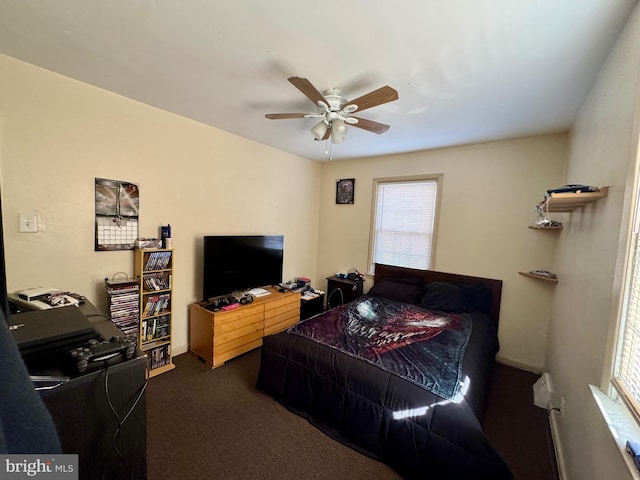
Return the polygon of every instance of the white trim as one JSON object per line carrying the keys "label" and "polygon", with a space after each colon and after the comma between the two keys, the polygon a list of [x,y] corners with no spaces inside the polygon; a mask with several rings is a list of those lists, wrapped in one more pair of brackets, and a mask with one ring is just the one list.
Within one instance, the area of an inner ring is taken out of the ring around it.
{"label": "white trim", "polygon": [[561,414],[561,410],[553,409],[548,410],[549,421],[553,445],[556,459],[556,463],[560,480],[568,480],[568,478],[562,445],[560,438],[559,427]]}
{"label": "white trim", "polygon": [[631,475],[634,480],[640,480],[640,473],[634,464],[632,459],[625,449],[627,439],[634,438],[640,440],[640,429],[633,416],[622,401],[615,401],[608,396],[597,387],[589,384],[589,386],[594,400],[606,423]]}
{"label": "white trim", "polygon": [[543,372],[542,368],[532,366],[508,359],[498,354],[496,357],[496,362],[504,365],[516,368],[527,371],[533,373],[541,375]]}

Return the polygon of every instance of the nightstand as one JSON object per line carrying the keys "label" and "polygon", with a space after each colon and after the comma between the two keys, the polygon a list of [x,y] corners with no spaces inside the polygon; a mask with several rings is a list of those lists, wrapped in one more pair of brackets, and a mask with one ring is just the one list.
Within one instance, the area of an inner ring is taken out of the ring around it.
{"label": "nightstand", "polygon": [[310,298],[301,297],[300,320],[304,320],[324,311],[324,304],[325,294],[318,294],[316,297]]}
{"label": "nightstand", "polygon": [[327,309],[335,307],[342,304],[351,302],[363,294],[363,288],[364,280],[352,280],[335,276],[326,277],[328,283],[327,292]]}

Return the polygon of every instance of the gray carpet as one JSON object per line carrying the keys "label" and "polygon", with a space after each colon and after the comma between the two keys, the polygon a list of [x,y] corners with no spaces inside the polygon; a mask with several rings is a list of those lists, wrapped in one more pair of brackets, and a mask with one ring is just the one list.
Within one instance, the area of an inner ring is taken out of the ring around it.
{"label": "gray carpet", "polygon": [[[182,479],[296,479],[399,479],[399,475],[388,467],[330,439],[303,419],[284,408],[270,397],[255,388],[260,358],[259,348],[212,370],[188,353],[175,358],[176,369],[149,380],[147,392],[148,428],[148,480]],[[556,478],[549,445],[548,424],[545,411],[532,405],[532,385],[538,377],[532,374],[497,364],[493,391],[484,425],[487,434],[519,480],[543,480]]]}

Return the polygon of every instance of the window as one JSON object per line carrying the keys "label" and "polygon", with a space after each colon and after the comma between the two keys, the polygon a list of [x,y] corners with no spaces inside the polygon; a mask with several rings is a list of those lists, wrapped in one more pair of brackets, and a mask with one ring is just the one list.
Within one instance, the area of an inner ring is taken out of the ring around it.
{"label": "window", "polygon": [[640,214],[638,208],[638,203],[636,199],[636,210],[628,260],[627,270],[625,275],[619,335],[612,382],[616,390],[635,413],[636,417],[640,418]]}
{"label": "window", "polygon": [[434,240],[439,176],[431,177],[374,180],[373,212],[369,272],[374,273],[375,263],[380,263],[397,266],[420,269],[430,268],[434,251]]}

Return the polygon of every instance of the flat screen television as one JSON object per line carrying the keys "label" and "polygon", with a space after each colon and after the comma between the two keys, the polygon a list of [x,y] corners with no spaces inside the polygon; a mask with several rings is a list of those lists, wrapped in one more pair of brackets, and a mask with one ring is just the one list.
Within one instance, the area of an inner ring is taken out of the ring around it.
{"label": "flat screen television", "polygon": [[272,285],[276,285],[282,281],[284,239],[284,235],[241,235],[237,236],[204,236],[203,267],[203,290],[202,299],[206,301],[213,297],[228,295],[234,292]]}

